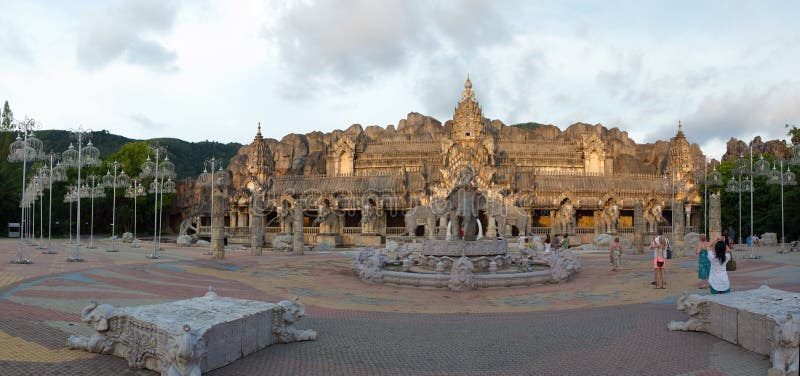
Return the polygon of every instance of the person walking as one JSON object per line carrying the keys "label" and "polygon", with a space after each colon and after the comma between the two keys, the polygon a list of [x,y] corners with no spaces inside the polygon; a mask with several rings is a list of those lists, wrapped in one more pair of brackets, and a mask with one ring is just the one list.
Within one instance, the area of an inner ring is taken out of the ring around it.
{"label": "person walking", "polygon": [[709,244],[707,241],[705,234],[700,234],[698,246],[695,253],[698,255],[698,277],[700,281],[697,288],[704,289],[709,287],[708,281],[711,265],[708,255]]}
{"label": "person walking", "polygon": [[715,242],[713,253],[708,253],[707,257],[709,260],[711,265],[708,280],[711,294],[721,294],[730,292],[730,284],[727,273],[726,266],[731,259],[730,248],[725,244],[723,240],[720,239]]}
{"label": "person walking", "polygon": [[610,261],[612,265],[612,271],[616,272],[620,266],[622,254],[621,246],[619,242],[619,238],[615,236],[614,240],[610,246],[609,253]]}

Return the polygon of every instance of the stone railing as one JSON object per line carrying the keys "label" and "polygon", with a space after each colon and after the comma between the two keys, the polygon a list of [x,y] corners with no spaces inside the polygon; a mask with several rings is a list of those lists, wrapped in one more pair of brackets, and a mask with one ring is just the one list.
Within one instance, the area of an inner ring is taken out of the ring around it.
{"label": "stone railing", "polygon": [[406,228],[404,227],[387,227],[386,230],[386,235],[396,236],[401,235],[402,235],[406,232]]}
{"label": "stone railing", "polygon": [[267,227],[263,229],[265,233],[280,233],[281,228],[279,227]]}
{"label": "stone railing", "polygon": [[319,227],[303,227],[303,234],[307,235],[318,234],[319,232]]}
{"label": "stone railing", "polygon": [[360,234],[361,232],[361,227],[344,227],[342,231],[343,234]]}

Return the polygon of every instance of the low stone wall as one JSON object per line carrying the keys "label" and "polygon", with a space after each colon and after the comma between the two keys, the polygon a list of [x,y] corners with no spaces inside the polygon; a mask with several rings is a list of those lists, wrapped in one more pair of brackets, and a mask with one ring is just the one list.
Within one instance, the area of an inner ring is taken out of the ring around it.
{"label": "low stone wall", "polygon": [[[474,279],[478,288],[510,287],[519,286],[528,286],[548,283],[551,278],[551,274],[549,270],[542,271],[508,274],[494,274],[474,275]],[[439,288],[448,288],[448,284],[451,277],[450,274],[427,274],[386,271],[383,274],[383,283],[392,285],[422,287]]]}
{"label": "low stone wall", "polygon": [[129,368],[145,368],[172,376],[195,376],[226,365],[236,360],[273,344],[316,339],[316,331],[295,329],[294,324],[305,315],[305,306],[297,299],[273,303],[219,297],[210,291],[203,297],[183,300],[155,305],[119,308],[94,302],[82,310],[82,319],[97,332],[90,337],[70,336],[66,344],[71,348],[102,354],[111,354],[127,359]]}
{"label": "low stone wall", "polygon": [[769,375],[797,375],[798,365],[798,342],[800,342],[800,293],[796,293],[772,289],[765,285],[758,289],[715,295],[684,294],[678,299],[677,308],[689,315],[689,320],[682,322],[673,321],[668,324],[669,330],[698,331],[706,332],[754,352],[764,355],[769,355],[772,361],[772,367],[769,371]]}

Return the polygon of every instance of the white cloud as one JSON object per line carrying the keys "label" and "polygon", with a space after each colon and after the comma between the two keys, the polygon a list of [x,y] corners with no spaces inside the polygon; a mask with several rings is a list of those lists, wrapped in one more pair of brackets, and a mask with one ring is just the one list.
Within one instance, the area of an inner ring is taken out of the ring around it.
{"label": "white cloud", "polygon": [[174,64],[176,53],[158,39],[172,28],[178,11],[177,3],[171,1],[149,0],[123,0],[112,5],[87,13],[82,22],[78,32],[77,57],[82,66],[90,70],[100,69],[120,59],[135,65],[141,65],[151,69],[169,71],[177,69]]}

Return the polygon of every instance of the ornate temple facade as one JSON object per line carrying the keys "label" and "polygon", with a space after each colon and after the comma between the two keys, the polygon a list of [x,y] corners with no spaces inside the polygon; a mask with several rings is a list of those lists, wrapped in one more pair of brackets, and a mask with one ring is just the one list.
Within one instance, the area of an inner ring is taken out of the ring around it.
{"label": "ornate temple facade", "polygon": [[[326,242],[338,245],[375,244],[395,235],[434,238],[478,238],[511,237],[527,234],[569,234],[576,243],[588,242],[599,233],[617,234],[639,244],[660,228],[678,238],[701,223],[703,212],[695,181],[705,159],[697,145],[688,143],[679,124],[677,134],[671,140],[639,145],[618,129],[577,122],[563,131],[552,125],[506,126],[500,121],[486,119],[468,78],[451,120],[444,123],[413,112],[396,126],[355,126],[329,133],[289,134],[280,141],[263,138],[260,125],[252,143],[243,147],[226,168],[229,183],[224,192],[225,235],[229,242],[250,243],[254,236],[267,245],[278,235],[302,230],[305,244]],[[188,217],[199,237],[210,235],[208,205],[198,204]]]}

